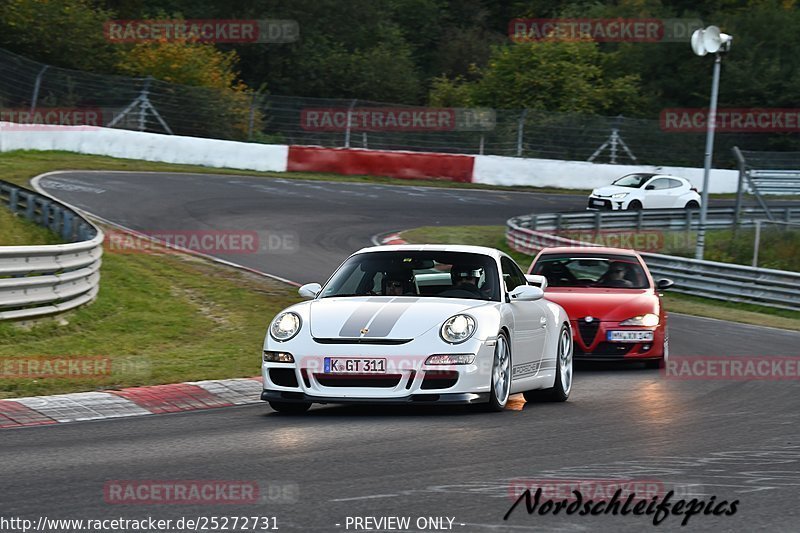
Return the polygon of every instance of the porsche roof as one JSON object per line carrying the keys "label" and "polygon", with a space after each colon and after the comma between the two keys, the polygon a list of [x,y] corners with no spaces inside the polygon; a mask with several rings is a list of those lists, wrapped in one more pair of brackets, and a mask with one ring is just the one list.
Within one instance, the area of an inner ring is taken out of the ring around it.
{"label": "porsche roof", "polygon": [[406,244],[402,245],[387,245],[368,247],[357,251],[353,255],[370,252],[416,251],[441,251],[470,253],[486,255],[496,258],[508,255],[498,250],[490,247],[463,245],[438,244]]}

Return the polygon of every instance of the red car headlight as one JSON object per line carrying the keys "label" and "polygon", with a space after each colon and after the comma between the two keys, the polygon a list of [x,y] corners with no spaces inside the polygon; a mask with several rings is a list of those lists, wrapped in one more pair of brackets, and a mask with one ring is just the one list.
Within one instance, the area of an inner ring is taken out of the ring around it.
{"label": "red car headlight", "polygon": [[639,315],[622,321],[620,322],[620,326],[641,326],[650,327],[659,325],[659,319],[658,315],[648,313],[643,315]]}

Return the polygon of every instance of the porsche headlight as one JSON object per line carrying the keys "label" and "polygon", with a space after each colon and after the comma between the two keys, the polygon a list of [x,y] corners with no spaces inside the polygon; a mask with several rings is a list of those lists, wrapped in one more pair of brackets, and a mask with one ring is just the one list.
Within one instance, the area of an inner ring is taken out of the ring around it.
{"label": "porsche headlight", "polygon": [[286,341],[294,337],[299,331],[301,327],[301,320],[299,315],[293,312],[285,312],[278,315],[273,321],[269,329],[271,337],[275,340],[281,342]]}
{"label": "porsche headlight", "polygon": [[659,325],[659,316],[648,312],[647,314],[636,316],[625,320],[620,322],[620,326],[645,326],[650,327]]}
{"label": "porsche headlight", "polygon": [[468,315],[460,314],[452,317],[445,321],[441,329],[440,334],[443,340],[452,344],[459,344],[469,339],[475,331],[476,327],[476,323],[475,319]]}
{"label": "porsche headlight", "polygon": [[621,192],[623,193],[616,193],[612,195],[612,198],[615,199],[622,199],[628,196],[630,194],[626,192]]}

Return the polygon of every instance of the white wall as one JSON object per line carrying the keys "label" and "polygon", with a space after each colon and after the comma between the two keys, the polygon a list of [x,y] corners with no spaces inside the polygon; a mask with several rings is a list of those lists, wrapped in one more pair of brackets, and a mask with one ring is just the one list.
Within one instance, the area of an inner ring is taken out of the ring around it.
{"label": "white wall", "polygon": [[[174,163],[202,165],[211,167],[283,172],[287,170],[288,145],[271,145],[167,135],[96,127],[38,126],[21,129],[20,125],[0,122],[0,152],[15,150],[59,150],[89,154]],[[661,172],[682,176],[690,180],[698,189],[702,188],[702,168],[656,167],[641,165],[617,165],[543,159],[528,159],[498,156],[475,156],[473,182],[496,185],[524,185],[531,186],[588,189],[608,184],[614,179],[631,172]],[[710,193],[729,193],[737,190],[738,171],[714,169],[710,179]]]}
{"label": "white wall", "polygon": [[[590,189],[609,184],[612,180],[629,173],[638,172],[658,172],[680,176],[690,180],[700,191],[703,180],[703,169],[679,167],[656,167],[644,165],[618,165],[544,159],[528,159],[499,156],[476,156],[473,174],[473,182],[493,185],[551,187],[582,189]],[[710,193],[725,193],[736,192],[739,171],[713,169],[710,176]]]}
{"label": "white wall", "polygon": [[158,134],[97,127],[45,126],[28,127],[21,130],[19,125],[2,122],[0,126],[0,152],[15,150],[59,150],[82,153],[152,161],[254,170],[283,172],[287,170],[288,145],[271,145]]}

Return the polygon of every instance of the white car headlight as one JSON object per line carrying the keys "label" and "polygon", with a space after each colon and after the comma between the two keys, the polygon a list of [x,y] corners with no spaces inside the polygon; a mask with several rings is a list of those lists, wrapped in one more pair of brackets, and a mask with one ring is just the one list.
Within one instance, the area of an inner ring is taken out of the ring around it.
{"label": "white car headlight", "polygon": [[447,319],[442,326],[440,333],[442,339],[449,343],[454,344],[462,343],[470,338],[476,330],[476,320],[469,315],[459,314]]}
{"label": "white car headlight", "polygon": [[281,342],[286,341],[294,337],[299,331],[302,323],[299,315],[293,312],[283,312],[274,319],[269,329],[271,337],[275,340]]}
{"label": "white car headlight", "polygon": [[628,196],[630,194],[626,192],[622,192],[620,193],[616,193],[612,195],[612,198],[615,199],[622,199]]}
{"label": "white car headlight", "polygon": [[620,326],[645,326],[650,327],[659,325],[659,316],[648,312],[647,314],[636,316],[625,320],[620,322]]}

